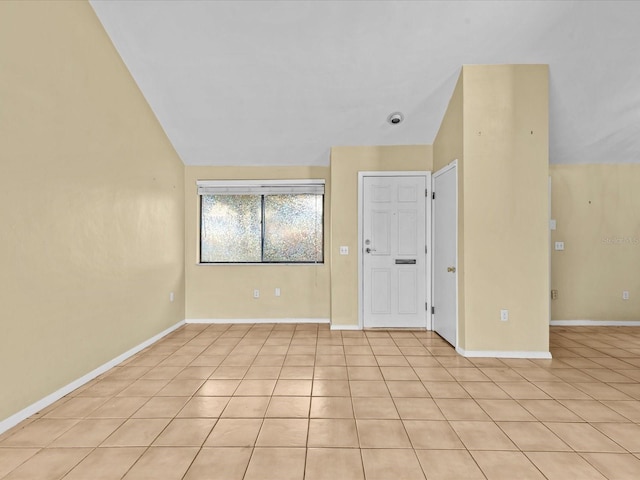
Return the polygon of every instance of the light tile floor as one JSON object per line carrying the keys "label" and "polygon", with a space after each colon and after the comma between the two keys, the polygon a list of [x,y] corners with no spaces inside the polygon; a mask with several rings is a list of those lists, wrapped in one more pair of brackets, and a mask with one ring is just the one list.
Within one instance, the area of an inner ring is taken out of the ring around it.
{"label": "light tile floor", "polygon": [[420,331],[330,331],[327,325],[189,325],[184,327],[0,436],[0,478],[8,480],[214,479],[274,480],[429,479],[640,479],[640,327],[551,327],[552,360],[462,358],[435,333]]}

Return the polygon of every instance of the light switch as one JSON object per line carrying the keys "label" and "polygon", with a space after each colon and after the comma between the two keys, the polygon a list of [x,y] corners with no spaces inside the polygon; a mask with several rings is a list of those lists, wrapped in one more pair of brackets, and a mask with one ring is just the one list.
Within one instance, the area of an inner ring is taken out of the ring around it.
{"label": "light switch", "polygon": [[340,255],[348,255],[349,253],[349,247],[347,246],[340,246],[339,252],[340,250]]}
{"label": "light switch", "polygon": [[556,251],[560,251],[564,250],[564,242],[555,242],[555,249]]}
{"label": "light switch", "polygon": [[556,225],[557,227],[556,221],[555,219],[551,219],[550,222],[550,230],[556,230]]}

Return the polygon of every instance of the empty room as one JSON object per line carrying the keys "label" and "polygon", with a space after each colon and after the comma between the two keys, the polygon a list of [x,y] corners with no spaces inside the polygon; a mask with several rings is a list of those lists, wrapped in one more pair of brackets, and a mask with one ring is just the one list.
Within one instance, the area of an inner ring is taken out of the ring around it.
{"label": "empty room", "polygon": [[640,64],[638,58],[640,3],[619,1],[351,1],[5,0],[0,11],[0,480],[295,480],[640,479]]}

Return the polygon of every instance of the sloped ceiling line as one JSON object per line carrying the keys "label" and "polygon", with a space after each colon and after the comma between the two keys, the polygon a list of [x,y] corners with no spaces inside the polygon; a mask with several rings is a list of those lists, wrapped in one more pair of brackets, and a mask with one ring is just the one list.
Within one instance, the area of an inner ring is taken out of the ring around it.
{"label": "sloped ceiling line", "polygon": [[[550,65],[550,162],[555,163],[640,162],[640,31],[635,24],[640,16],[640,2],[592,1],[588,2],[490,1],[354,1],[328,2],[135,0],[131,1],[91,0],[91,5],[183,161],[188,165],[328,165],[328,149],[334,145],[431,144],[438,130],[461,64],[543,63]],[[394,127],[385,121],[392,111],[403,111],[407,120]]]}

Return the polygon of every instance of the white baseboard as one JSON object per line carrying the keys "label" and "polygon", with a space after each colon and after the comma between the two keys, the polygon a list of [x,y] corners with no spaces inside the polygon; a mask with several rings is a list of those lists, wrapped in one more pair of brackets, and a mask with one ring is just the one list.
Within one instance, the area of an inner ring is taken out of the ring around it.
{"label": "white baseboard", "polygon": [[1,421],[0,422],[0,434],[8,430],[24,420],[42,410],[61,398],[114,367],[161,339],[181,326],[185,324],[185,321],[180,321],[174,325],[102,365],[45,397],[39,400],[13,415]]}
{"label": "white baseboard", "polygon": [[620,320],[551,320],[550,323],[551,326],[640,326],[640,320],[618,321]]}
{"label": "white baseboard", "polygon": [[273,324],[282,323],[322,323],[320,324],[330,323],[329,318],[254,318],[252,319],[186,319],[184,323],[191,324],[256,324],[275,323]]}
{"label": "white baseboard", "polygon": [[465,357],[497,358],[513,358],[536,359],[551,359],[552,357],[550,352],[538,351],[468,351],[458,347],[455,349],[459,354]]}
{"label": "white baseboard", "polygon": [[348,331],[361,330],[363,329],[358,325],[341,325],[331,324],[330,330],[346,330]]}

